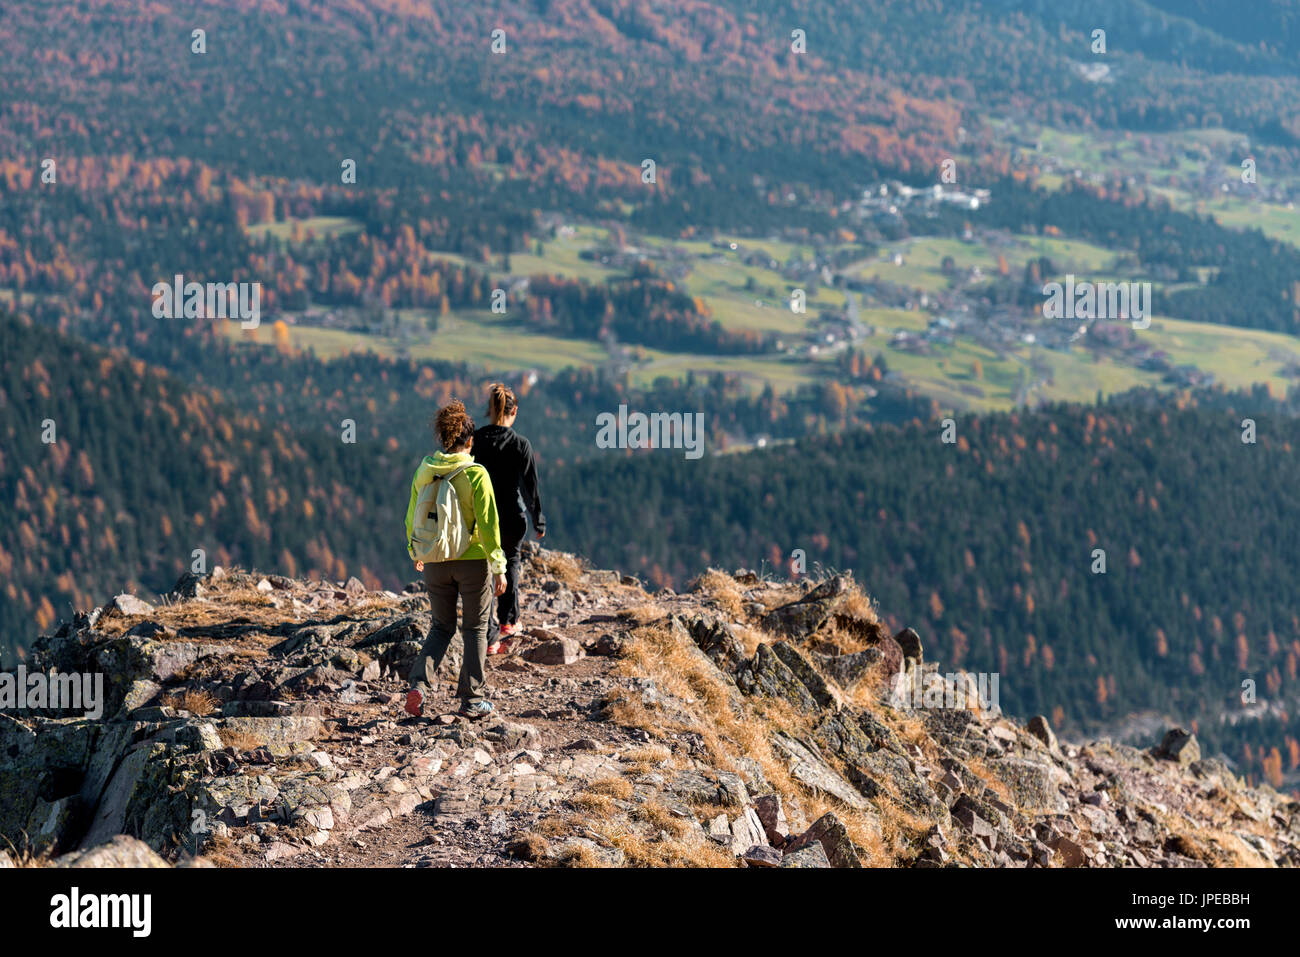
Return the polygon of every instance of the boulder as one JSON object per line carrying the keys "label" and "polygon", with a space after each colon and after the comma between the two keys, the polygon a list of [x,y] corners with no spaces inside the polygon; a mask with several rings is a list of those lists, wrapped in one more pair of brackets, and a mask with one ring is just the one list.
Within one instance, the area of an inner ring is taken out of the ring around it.
{"label": "boulder", "polygon": [[760,796],[754,799],[754,809],[768,842],[776,846],[781,846],[789,839],[790,828],[785,814],[781,796],[775,793]]}
{"label": "boulder", "polygon": [[872,742],[846,712],[838,712],[827,715],[813,731],[813,737],[818,745],[841,757],[850,764],[860,764],[871,751],[876,750]]}
{"label": "boulder", "polygon": [[821,845],[831,866],[841,868],[857,868],[863,866],[860,850],[851,840],[844,825],[832,811],[821,816],[809,828],[790,843],[785,851],[787,855],[794,854],[816,843]]}
{"label": "boulder", "polygon": [[1064,835],[1059,835],[1047,844],[1054,850],[1063,867],[1078,867],[1085,866],[1087,862],[1087,856],[1084,849],[1078,842]]}
{"label": "boulder", "polygon": [[[379,657],[381,675],[389,675],[405,681],[422,650],[422,642],[410,641],[403,641],[385,646]],[[444,660],[441,671],[446,671],[449,661],[455,656],[458,671],[460,654],[458,647],[460,642],[453,642]]]}
{"label": "boulder", "polygon": [[[97,798],[98,794],[82,796],[83,782],[99,741],[111,736],[117,741],[122,740],[112,733],[116,726],[84,719],[41,720],[31,727],[6,714],[0,713],[0,845],[23,846],[25,833],[35,824],[41,825],[66,823],[75,809],[93,805],[86,798]],[[59,841],[61,834],[48,833],[47,842]],[[75,797],[78,801],[59,806],[60,799]]]}
{"label": "boulder", "polygon": [[567,665],[578,661],[583,655],[582,646],[576,641],[568,637],[555,640],[544,641],[533,647],[526,650],[522,655],[526,660],[536,664],[549,665]]}
{"label": "boulder", "polygon": [[795,851],[783,855],[781,864],[782,868],[829,868],[833,866],[829,860],[823,846],[819,841]]}
{"label": "boulder", "polygon": [[803,712],[813,713],[821,709],[817,701],[806,686],[768,644],[760,644],[752,659],[742,664],[736,675],[736,684],[742,692],[748,695],[758,695],[785,700]]}
{"label": "boulder", "polygon": [[954,804],[952,810],[952,820],[956,822],[976,840],[980,841],[990,850],[995,850],[998,842],[998,831],[994,824],[980,813],[983,807],[968,795],[963,794]]}
{"label": "boulder", "polygon": [[850,766],[849,775],[859,792],[873,800],[885,795],[898,803],[908,812],[946,826],[949,822],[948,806],[916,772],[908,758],[892,750],[878,749],[862,756]]}
{"label": "boulder", "polygon": [[414,642],[418,645],[423,643],[428,629],[429,617],[425,615],[406,615],[393,619],[354,643],[353,647],[359,649],[408,641]]}
{"label": "boulder", "polygon": [[840,655],[818,655],[818,662],[826,673],[844,689],[851,690],[865,676],[885,659],[885,652],[880,647],[869,647],[863,651]]}
{"label": "boulder", "polygon": [[171,866],[147,844],[136,838],[120,833],[97,845],[60,856],[52,862],[52,866],[62,868],[166,868]]}
{"label": "boulder", "polygon": [[841,703],[839,694],[803,654],[796,648],[787,642],[777,642],[772,647],[773,652],[791,671],[805,687],[820,708],[838,709]]}
{"label": "boulder", "polygon": [[1187,766],[1201,759],[1200,747],[1195,735],[1182,728],[1173,728],[1166,733],[1161,743],[1156,750],[1156,755],[1161,758],[1177,761],[1180,765]]}
{"label": "boulder", "polygon": [[783,856],[781,852],[772,847],[764,845],[755,845],[744,852],[741,857],[746,866],[753,867],[781,867],[783,863]]}
{"label": "boulder", "polygon": [[921,641],[917,632],[908,626],[893,636],[893,642],[897,644],[902,654],[904,660],[913,660],[919,664],[923,662],[923,651]]}
{"label": "boulder", "polygon": [[741,667],[745,660],[744,648],[731,625],[715,617],[706,615],[688,616],[674,615],[671,620],[673,629],[680,628],[701,651],[723,672],[733,674]]}
{"label": "boulder", "polygon": [[130,594],[124,593],[115,596],[112,603],[113,607],[122,614],[127,616],[146,615],[154,612],[154,606]]}
{"label": "boulder", "polygon": [[995,758],[989,757],[985,765],[995,776],[1009,787],[1015,804],[1025,812],[1060,814],[1068,811],[1069,805],[1060,789],[1070,783],[1064,772],[1054,765],[1045,761],[1013,757]]}
{"label": "boulder", "polygon": [[492,718],[480,731],[482,738],[506,749],[519,749],[535,743],[539,738],[539,733],[536,727],[526,724],[513,722],[500,718]]}
{"label": "boulder", "polygon": [[760,619],[761,627],[774,634],[796,640],[807,638],[824,625],[839,602],[848,586],[847,576],[836,576],[819,584],[798,600],[772,610]]}
{"label": "boulder", "polygon": [[191,800],[184,787],[198,776],[198,766],[175,760],[178,750],[172,745],[146,742],[127,752],[105,788],[80,848],[89,849],[110,840],[116,835],[126,833],[135,834],[151,847],[160,850],[189,828]]}
{"label": "boulder", "polygon": [[587,838],[575,837],[567,840],[555,847],[550,856],[559,866],[581,866],[607,868],[621,867],[625,859],[623,852],[617,848],[602,846]]}
{"label": "boulder", "polygon": [[219,730],[223,729],[251,736],[265,746],[285,746],[299,742],[306,742],[321,737],[325,731],[325,723],[320,717],[306,716],[283,716],[279,717],[230,717],[220,719],[215,723]]}
{"label": "boulder", "polygon": [[1058,741],[1046,718],[1041,715],[1036,715],[1030,719],[1026,726],[1025,730],[1040,741],[1054,754],[1060,754]]}
{"label": "boulder", "polygon": [[870,806],[864,797],[851,785],[830,768],[811,745],[779,731],[772,735],[772,746],[788,763],[791,775],[814,790],[833,797],[858,810],[867,810]]}

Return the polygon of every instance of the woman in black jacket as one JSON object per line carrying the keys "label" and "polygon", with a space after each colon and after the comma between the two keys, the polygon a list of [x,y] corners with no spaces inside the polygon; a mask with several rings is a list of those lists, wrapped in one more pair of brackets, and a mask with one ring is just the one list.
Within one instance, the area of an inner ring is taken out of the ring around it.
{"label": "woman in black jacket", "polygon": [[520,548],[527,534],[527,516],[531,516],[533,526],[539,539],[545,536],[546,523],[540,496],[535,455],[528,440],[512,429],[518,413],[518,403],[514,393],[501,382],[489,386],[488,416],[492,424],[480,428],[474,433],[473,458],[488,471],[495,492],[498,510],[501,544],[507,563],[507,586],[497,605],[499,633],[488,649],[488,655],[507,653],[518,622],[518,584],[520,568]]}

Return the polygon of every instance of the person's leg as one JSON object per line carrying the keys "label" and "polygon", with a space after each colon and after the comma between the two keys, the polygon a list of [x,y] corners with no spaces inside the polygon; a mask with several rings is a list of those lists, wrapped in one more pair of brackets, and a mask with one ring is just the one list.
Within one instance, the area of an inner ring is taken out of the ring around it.
{"label": "person's leg", "polygon": [[450,563],[457,566],[456,575],[463,609],[462,630],[464,652],[457,693],[464,706],[486,699],[485,662],[488,639],[488,621],[492,598],[492,579],[487,560],[463,560]]}
{"label": "person's leg", "polygon": [[409,674],[409,686],[426,694],[436,686],[436,673],[455,634],[458,588],[452,577],[451,563],[426,563],[424,569],[424,581],[430,600],[431,622],[426,641]]}
{"label": "person's leg", "polygon": [[519,618],[518,588],[521,566],[520,550],[526,536],[527,528],[526,524],[521,523],[517,526],[504,524],[501,528],[501,546],[507,562],[506,574],[507,582],[506,591],[497,599],[497,619],[500,625],[516,625]]}

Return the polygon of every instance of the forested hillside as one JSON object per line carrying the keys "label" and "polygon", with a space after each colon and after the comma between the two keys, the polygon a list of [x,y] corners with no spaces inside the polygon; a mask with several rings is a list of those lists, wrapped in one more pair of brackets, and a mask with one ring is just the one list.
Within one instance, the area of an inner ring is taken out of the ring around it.
{"label": "forested hillside", "polygon": [[[796,548],[809,563],[853,570],[897,626],[914,626],[948,666],[1001,673],[1003,706],[1018,714],[1046,713],[1067,729],[1095,729],[1147,708],[1197,722],[1202,738],[1254,773],[1295,768],[1300,756],[1296,711],[1300,632],[1294,597],[1294,542],[1300,539],[1300,491],[1293,480],[1300,421],[1269,413],[1262,397],[1238,396],[1237,402],[1162,408],[1133,400],[1094,408],[1063,406],[1032,414],[958,419],[954,444],[943,443],[939,422],[847,433],[766,452],[689,461],[672,451],[621,454],[547,475],[551,540],[607,564],[679,588],[703,566],[759,567],[787,574]],[[1259,699],[1277,707],[1261,720],[1221,727],[1218,713],[1240,713],[1245,680],[1253,681]],[[1257,443],[1243,443],[1242,418],[1255,418]]]}
{"label": "forested hillside", "polygon": [[409,467],[380,442],[330,440],[320,432],[296,432],[275,417],[246,413],[119,352],[111,353],[49,332],[17,318],[0,316],[0,352],[3,356],[3,451],[0,455],[0,495],[13,509],[0,531],[0,572],[5,580],[0,618],[6,655],[74,608],[84,611],[113,597],[106,590],[131,584],[151,590],[166,589],[193,564],[195,549],[203,549],[206,565],[237,563],[337,578],[352,575],[377,583],[380,571],[395,572],[394,555],[402,556],[400,501]]}
{"label": "forested hillside", "polygon": [[[190,567],[195,549],[204,549],[208,566],[234,563],[331,578],[359,577],[371,587],[400,585],[410,573],[401,539],[408,480],[421,455],[434,451],[429,422],[438,405],[457,395],[482,422],[488,375],[453,363],[433,365],[363,354],[332,362],[215,342],[207,352],[179,347],[180,337],[156,336],[143,340],[147,353],[173,361],[174,374],[117,350],[109,351],[0,310],[0,402],[4,443],[0,458],[0,494],[14,506],[13,520],[0,527],[0,601],[1,653],[10,653],[72,608],[87,609],[112,597],[105,590],[128,584],[162,592]],[[533,438],[547,467],[595,454],[595,415],[625,402],[668,408],[710,408],[707,441],[711,448],[725,447],[728,433],[767,430],[786,437],[846,422],[844,410],[818,392],[778,398],[770,389],[755,397],[724,376],[665,384],[651,392],[630,390],[589,370],[573,370],[553,378],[516,382],[522,404],[520,426]],[[874,408],[856,408],[854,415],[884,413],[902,418],[927,411],[928,403],[885,391]]]}

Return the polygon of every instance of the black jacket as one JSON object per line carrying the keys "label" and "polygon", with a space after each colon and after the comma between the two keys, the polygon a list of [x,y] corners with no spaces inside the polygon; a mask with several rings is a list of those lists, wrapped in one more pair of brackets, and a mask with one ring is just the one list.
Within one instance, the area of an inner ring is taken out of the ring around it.
{"label": "black jacket", "polygon": [[545,532],[546,526],[538,484],[536,457],[527,439],[506,426],[488,425],[478,429],[474,434],[472,453],[475,461],[485,467],[491,479],[502,525],[509,524],[514,517],[522,525],[526,514],[531,516],[534,528],[539,534]]}

